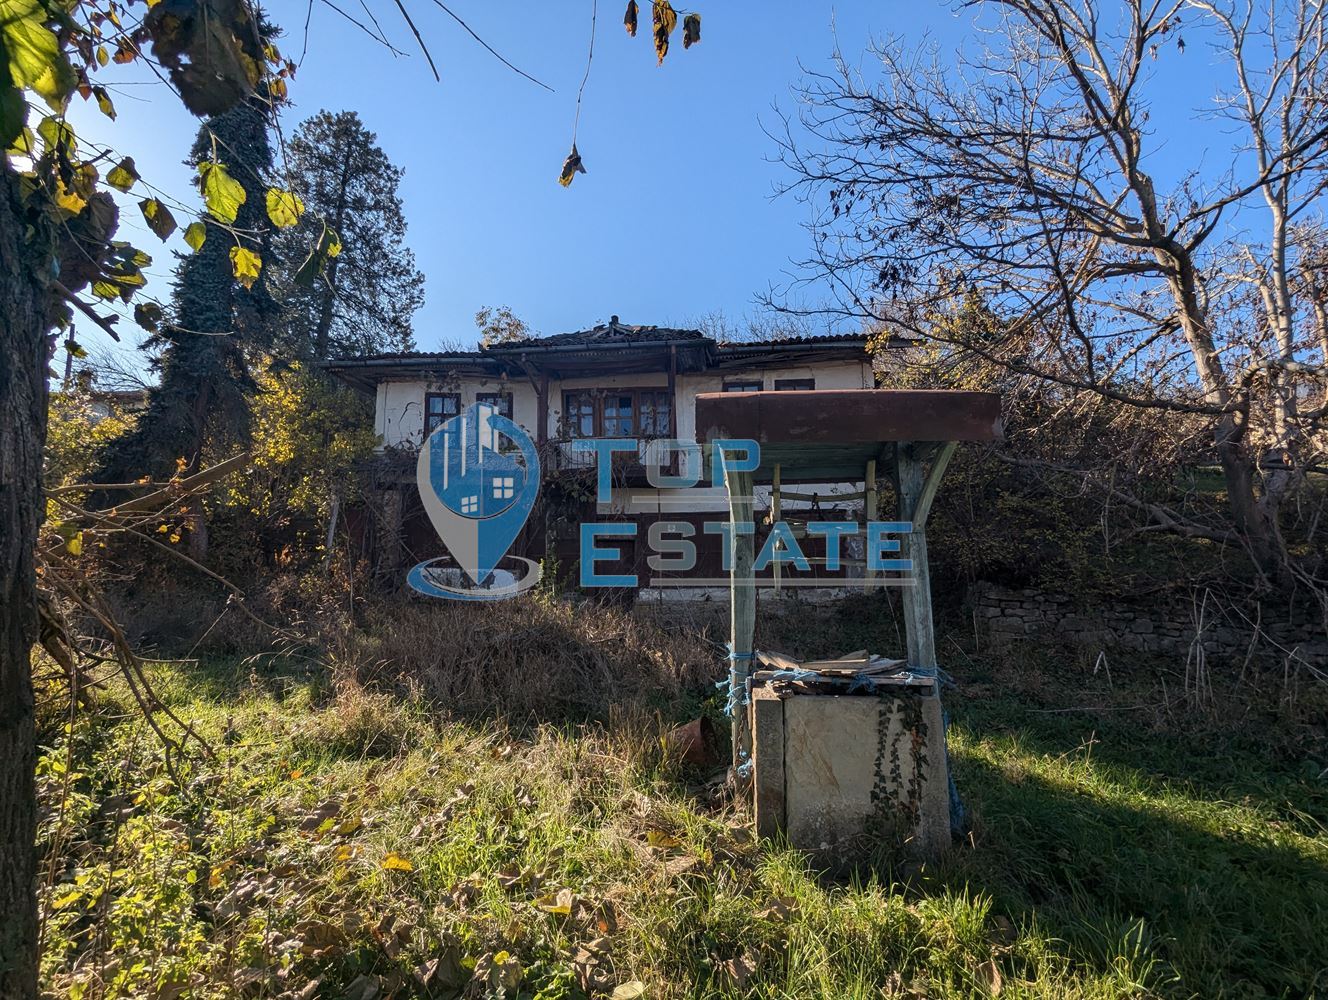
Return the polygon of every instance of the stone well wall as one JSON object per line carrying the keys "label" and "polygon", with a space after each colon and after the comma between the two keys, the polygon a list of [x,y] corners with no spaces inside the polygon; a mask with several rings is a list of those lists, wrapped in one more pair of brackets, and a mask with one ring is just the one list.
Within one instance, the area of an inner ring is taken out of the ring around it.
{"label": "stone well wall", "polygon": [[1297,659],[1316,668],[1328,670],[1328,638],[1321,624],[1293,619],[1285,609],[1242,607],[1238,610],[1210,594],[1199,592],[1189,596],[1151,597],[1135,602],[1116,602],[1089,607],[1075,602],[1070,596],[1031,589],[1009,589],[985,582],[972,586],[968,597],[988,641],[1000,643],[1039,640],[1091,647],[1124,649],[1184,657],[1200,647],[1209,658],[1243,659],[1252,652],[1262,658]]}

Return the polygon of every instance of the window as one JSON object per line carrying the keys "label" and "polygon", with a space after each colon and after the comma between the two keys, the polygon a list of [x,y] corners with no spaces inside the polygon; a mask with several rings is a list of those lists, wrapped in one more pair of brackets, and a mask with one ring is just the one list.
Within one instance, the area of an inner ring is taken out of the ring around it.
{"label": "window", "polygon": [[774,379],[774,391],[810,391],[815,389],[815,380],[812,378],[790,378],[786,379]]}
{"label": "window", "polygon": [[492,482],[493,499],[501,500],[514,498],[515,494],[515,477],[495,477]]}
{"label": "window", "polygon": [[424,425],[425,436],[429,435],[439,426],[447,420],[459,414],[460,410],[460,396],[456,393],[426,393],[425,398]]}
{"label": "window", "polygon": [[603,403],[603,436],[616,438],[631,437],[636,435],[635,404],[634,394],[629,392],[612,392],[605,397]]}
{"label": "window", "polygon": [[618,438],[668,438],[673,432],[673,397],[668,389],[617,389],[613,390],[587,390],[564,393],[563,425],[565,437],[571,439],[599,436]]}
{"label": "window", "polygon": [[476,495],[471,495],[461,499],[461,513],[466,514],[477,514],[479,509],[479,497]]}
{"label": "window", "polygon": [[639,435],[643,438],[666,438],[672,435],[672,398],[668,390],[643,390],[638,393]]}
{"label": "window", "polygon": [[513,398],[511,393],[495,392],[477,393],[476,403],[490,406],[497,410],[499,414],[508,419],[513,419]]}
{"label": "window", "polygon": [[594,394],[589,392],[569,392],[564,394],[564,406],[563,415],[565,432],[569,439],[594,437],[596,433],[596,402]]}
{"label": "window", "polygon": [[723,392],[756,392],[763,391],[763,383],[759,380],[744,380],[740,381],[727,381],[723,383]]}

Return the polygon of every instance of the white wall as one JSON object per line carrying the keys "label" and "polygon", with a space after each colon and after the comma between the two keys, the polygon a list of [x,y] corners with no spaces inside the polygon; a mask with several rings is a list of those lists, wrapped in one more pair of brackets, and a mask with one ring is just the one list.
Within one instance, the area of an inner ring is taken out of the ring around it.
{"label": "white wall", "polygon": [[[538,420],[538,394],[527,379],[456,375],[446,379],[386,381],[377,386],[375,429],[383,447],[418,447],[422,442],[425,392],[459,392],[463,409],[476,401],[477,393],[506,392],[513,396],[514,419],[535,437]],[[782,368],[758,367],[715,373],[677,375],[675,409],[679,440],[695,439],[695,397],[699,392],[721,392],[724,382],[761,380],[765,389],[772,389],[775,378],[815,378],[816,389],[860,389],[874,386],[869,359]],[[645,388],[667,386],[668,379],[664,372],[551,380],[549,390],[549,420],[546,434],[553,440],[559,436],[564,391],[585,389]]]}

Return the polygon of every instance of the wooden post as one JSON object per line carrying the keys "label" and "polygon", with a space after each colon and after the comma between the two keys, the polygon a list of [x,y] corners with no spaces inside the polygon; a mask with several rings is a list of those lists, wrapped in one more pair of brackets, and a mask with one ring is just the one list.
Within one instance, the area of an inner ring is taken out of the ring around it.
{"label": "wooden post", "polygon": [[937,667],[929,576],[925,524],[942,477],[956,446],[955,442],[944,443],[935,453],[930,470],[923,472],[928,448],[915,442],[899,442],[896,447],[896,463],[895,476],[899,500],[899,517],[913,523],[913,529],[901,542],[901,557],[912,560],[914,585],[903,587],[902,593],[909,665],[931,670]]}
{"label": "wooden post", "polygon": [[[782,514],[782,508],[780,491],[781,485],[781,465],[776,463],[773,469],[771,509],[771,530],[780,521]],[[776,557],[772,564],[773,590],[776,595],[780,592],[782,562]]]}
{"label": "wooden post", "polygon": [[[864,521],[868,525],[878,518],[878,492],[876,483],[877,469],[877,462],[874,458],[867,462],[865,471],[864,488]],[[874,581],[876,574],[868,568],[864,567],[864,575],[868,582],[865,587],[866,591],[875,589]]]}
{"label": "wooden post", "polygon": [[[746,703],[747,679],[750,673],[756,609],[756,594],[753,573],[754,551],[753,496],[753,473],[732,471],[726,461],[724,470],[730,510],[730,567],[731,613],[730,645],[731,653],[729,677],[732,707],[733,763],[735,782],[743,784],[738,768],[751,760],[751,726]],[[745,533],[739,531],[740,524],[752,530]]]}

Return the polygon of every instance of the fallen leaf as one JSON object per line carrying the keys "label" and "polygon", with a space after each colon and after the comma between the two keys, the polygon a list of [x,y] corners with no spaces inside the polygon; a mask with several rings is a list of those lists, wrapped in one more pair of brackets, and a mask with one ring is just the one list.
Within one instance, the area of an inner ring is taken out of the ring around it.
{"label": "fallen leaf", "polygon": [[989,960],[979,966],[977,970],[978,980],[985,988],[988,995],[994,997],[999,995],[1003,986],[1002,976],[994,960]]}
{"label": "fallen leaf", "polygon": [[638,980],[634,980],[621,984],[616,987],[611,995],[611,1000],[636,1000],[644,995],[645,991],[645,987],[644,983]]}
{"label": "fallen leaf", "polygon": [[652,847],[660,849],[670,849],[680,847],[681,841],[676,837],[659,830],[652,829],[647,831],[646,838],[648,844]]}
{"label": "fallen leaf", "polygon": [[381,865],[384,870],[410,872],[414,870],[413,863],[394,852],[391,852],[382,860]]}

